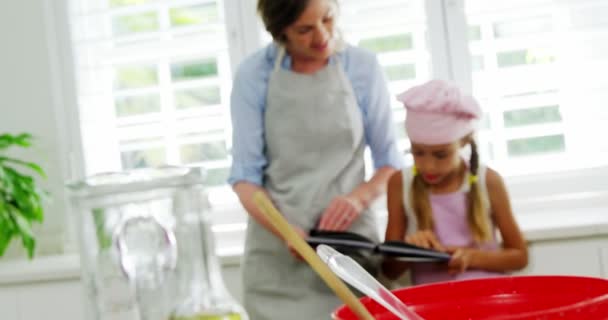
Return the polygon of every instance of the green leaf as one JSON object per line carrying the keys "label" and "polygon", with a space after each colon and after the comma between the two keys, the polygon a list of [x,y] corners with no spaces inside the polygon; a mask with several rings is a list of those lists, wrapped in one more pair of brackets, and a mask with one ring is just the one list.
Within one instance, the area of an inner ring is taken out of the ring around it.
{"label": "green leaf", "polygon": [[14,174],[11,170],[10,168],[0,166],[2,169],[4,176],[0,182],[0,189],[9,196],[13,193],[14,186],[13,184]]}
{"label": "green leaf", "polygon": [[47,177],[45,172],[44,171],[41,167],[34,163],[28,162],[24,163],[22,163],[34,171],[38,173],[41,177],[45,178]]}
{"label": "green leaf", "polygon": [[0,157],[0,163],[3,162],[8,162],[25,166],[31,169],[40,175],[41,177],[46,178],[46,175],[43,169],[38,165],[34,163],[24,161],[16,159],[5,157]]}
{"label": "green leaf", "polygon": [[[44,218],[43,204],[46,194],[39,186],[33,176],[19,172],[17,169],[28,169],[46,179],[46,174],[38,164],[4,156],[0,156],[0,257],[4,254],[13,238],[21,238],[22,243],[25,248],[30,259],[33,257],[36,246],[35,236],[32,229],[32,224],[36,222],[42,222]],[[13,146],[30,147],[33,139],[30,134],[24,133],[18,135],[4,134],[0,135],[0,151]]]}
{"label": "green leaf", "polygon": [[13,220],[10,215],[8,210],[8,206],[1,202],[0,203],[0,258],[4,254],[13,237],[16,236],[16,232],[17,228]]}
{"label": "green leaf", "polygon": [[9,147],[9,146],[13,145],[13,138],[12,136],[7,134],[2,134],[4,135],[0,135],[0,149],[4,149]]}
{"label": "green leaf", "polygon": [[3,256],[7,248],[10,243],[13,236],[12,232],[11,231],[2,229],[1,231],[0,229],[0,257]]}
{"label": "green leaf", "polygon": [[17,230],[22,236],[33,237],[33,231],[32,231],[30,222],[23,216],[22,216],[18,210],[18,209],[11,205],[9,205],[9,213],[13,219],[17,227]]}
{"label": "green leaf", "polygon": [[11,235],[16,229],[16,228],[12,219],[10,216],[7,205],[3,204],[5,203],[0,202],[0,234],[2,234],[7,235],[5,234]]}
{"label": "green leaf", "polygon": [[22,133],[16,137],[17,143],[18,144],[24,146],[30,146],[33,139],[32,135],[28,133]]}
{"label": "green leaf", "polygon": [[24,175],[11,168],[6,167],[5,172],[10,182],[4,191],[5,195],[4,200],[8,202],[15,202],[17,208],[25,215],[37,221],[41,221],[43,217],[41,216],[42,204],[42,197],[43,193],[36,184],[34,179],[30,176]]}
{"label": "green leaf", "polygon": [[14,231],[15,229],[14,224],[8,212],[8,210],[4,203],[0,201],[0,257],[4,254],[6,249],[10,243],[12,238],[14,235]]}
{"label": "green leaf", "polygon": [[22,242],[28,253],[28,257],[31,259],[33,257],[33,253],[35,248],[35,241],[33,231],[32,231],[30,222],[23,216],[20,213],[14,206],[9,206],[9,212],[15,223],[17,227],[17,231],[22,238]]}
{"label": "green leaf", "polygon": [[34,257],[34,254],[36,246],[36,241],[34,237],[33,236],[29,237],[22,235],[22,243],[24,247],[25,247],[28,254],[28,258],[31,259]]}
{"label": "green leaf", "polygon": [[25,133],[23,133],[16,136],[13,136],[13,143],[20,146],[24,147],[28,147],[31,146],[31,142],[33,138],[31,134]]}
{"label": "green leaf", "polygon": [[16,135],[6,134],[0,135],[0,149],[5,149],[11,146],[15,145],[23,147],[27,147],[31,146],[31,142],[33,138],[31,134],[25,133],[21,133],[23,134]]}

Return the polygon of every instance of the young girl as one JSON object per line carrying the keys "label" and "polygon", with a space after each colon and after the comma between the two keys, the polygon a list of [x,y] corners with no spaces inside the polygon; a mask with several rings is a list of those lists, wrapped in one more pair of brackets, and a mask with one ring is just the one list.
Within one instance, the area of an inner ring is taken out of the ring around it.
{"label": "young girl", "polygon": [[[406,268],[411,268],[413,284],[419,284],[502,275],[506,272],[524,268],[527,264],[527,250],[526,243],[513,216],[507,192],[501,176],[495,171],[479,163],[477,148],[473,137],[475,124],[481,115],[481,111],[476,101],[470,96],[461,94],[457,87],[443,81],[435,80],[412,88],[397,97],[407,108],[405,127],[411,143],[411,151],[415,163],[413,167],[394,173],[388,182],[388,223],[385,240],[404,241],[411,244],[451,253],[452,257],[448,264],[424,263],[408,264],[391,259],[384,261],[383,272],[390,278],[397,278]],[[460,152],[467,144],[470,148],[470,159],[464,159]],[[497,242],[496,229],[500,231],[502,246]]]}

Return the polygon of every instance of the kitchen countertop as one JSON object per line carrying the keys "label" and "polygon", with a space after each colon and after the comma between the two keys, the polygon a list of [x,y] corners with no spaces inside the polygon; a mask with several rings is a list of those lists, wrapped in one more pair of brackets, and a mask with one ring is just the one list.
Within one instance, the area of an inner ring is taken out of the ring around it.
{"label": "kitchen countertop", "polygon": [[[15,285],[25,283],[66,280],[71,279],[80,279],[80,256],[76,253],[67,253],[60,255],[53,255],[37,257],[33,261],[25,260],[18,260],[0,261],[0,286]],[[242,250],[232,250],[219,253],[220,262],[223,266],[234,265],[239,265],[242,254]]]}
{"label": "kitchen countertop", "polygon": [[603,236],[608,236],[608,208],[587,208],[576,210],[554,211],[550,213],[533,213],[517,216],[517,220],[526,239],[531,242],[556,240],[573,238]]}
{"label": "kitchen countertop", "polygon": [[[517,219],[526,239],[531,242],[563,240],[574,238],[588,238],[602,236],[608,237],[608,208],[591,208],[579,210],[575,214],[571,211],[554,211],[550,213],[531,213],[517,216]],[[77,252],[68,254],[37,257],[33,261],[23,260],[14,260],[0,261],[0,286],[16,285],[26,283],[72,279],[76,280],[80,278],[80,261]],[[242,254],[242,248],[236,248],[228,251],[220,251],[218,255],[223,266],[238,265]]]}

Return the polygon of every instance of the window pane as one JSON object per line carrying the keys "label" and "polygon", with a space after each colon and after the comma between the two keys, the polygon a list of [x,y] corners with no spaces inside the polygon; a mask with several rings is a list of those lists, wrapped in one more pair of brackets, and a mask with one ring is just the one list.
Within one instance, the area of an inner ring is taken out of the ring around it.
{"label": "window pane", "polygon": [[482,55],[476,55],[471,57],[472,67],[472,71],[475,72],[482,71],[484,68],[484,59]]}
{"label": "window pane", "polygon": [[[229,149],[230,123],[226,119],[230,110],[225,96],[232,84],[232,67],[240,63],[230,58],[242,58],[241,52],[233,57],[228,54],[246,41],[255,46],[255,40],[250,33],[228,43],[227,22],[234,27],[243,23],[238,19],[224,21],[224,13],[227,8],[240,10],[243,1],[207,0],[67,0],[71,8],[68,13],[74,51],[74,68],[76,72],[79,108],[84,115],[81,119],[83,154],[87,162],[84,166],[87,175],[147,165],[165,164],[181,165],[183,144],[206,141],[211,133]],[[230,197],[220,191],[229,188],[221,187],[213,190],[209,199],[212,204],[226,202]],[[230,157],[224,155],[221,160],[203,161],[205,166],[218,167],[230,167]],[[217,152],[206,149],[195,154],[199,159],[220,157]],[[218,184],[225,184],[225,179]]]}
{"label": "window pane", "polygon": [[493,25],[494,34],[496,38],[504,38],[518,36],[522,36],[541,33],[551,32],[553,27],[551,17],[532,17],[534,18],[529,18],[498,22]]}
{"label": "window pane", "polygon": [[118,117],[121,117],[137,115],[152,113],[160,111],[160,98],[158,94],[151,94],[149,95],[134,96],[124,97],[119,97],[115,98],[116,113]]}
{"label": "window pane", "polygon": [[153,11],[154,12],[149,12],[130,15],[126,15],[114,17],[112,21],[112,26],[113,34],[118,36],[138,33],[155,31],[159,29],[159,22],[157,13]]}
{"label": "window pane", "polygon": [[162,166],[162,165],[166,164],[166,159],[165,152],[164,148],[150,148],[150,149],[131,151],[125,151],[121,153],[121,157],[123,169],[141,168]]}
{"label": "window pane", "polygon": [[469,26],[468,33],[468,37],[469,41],[477,41],[481,40],[481,29],[479,25],[474,25],[476,26]]}
{"label": "window pane", "polygon": [[519,139],[509,140],[508,143],[508,154],[515,157],[519,156],[532,155],[547,153],[560,152],[565,150],[565,140],[564,135],[556,135],[539,137]]}
{"label": "window pane", "polygon": [[180,150],[181,158],[183,163],[190,163],[206,161],[220,160],[224,160],[228,158],[228,151],[226,147],[226,143],[223,141],[213,141],[215,142],[210,142],[198,144],[193,144],[185,145],[181,146]]}
{"label": "window pane", "polygon": [[115,73],[114,87],[117,89],[128,89],[145,87],[157,85],[158,83],[158,75],[156,66],[130,66],[126,67],[120,67],[116,68]]}
{"label": "window pane", "polygon": [[171,71],[172,79],[175,81],[189,80],[217,76],[218,74],[218,68],[216,58],[211,58],[213,59],[209,59],[193,62],[187,62],[175,63],[171,65]]}
{"label": "window pane", "polygon": [[230,170],[229,168],[213,168],[215,169],[210,169],[206,170],[205,184],[209,186],[217,186],[226,184]]}
{"label": "window pane", "polygon": [[212,87],[202,87],[193,89],[181,90],[175,92],[175,104],[177,109],[182,109],[220,104],[221,100],[220,95],[220,88],[216,86]]}
{"label": "window pane", "polygon": [[[403,121],[405,117],[405,111],[402,105],[395,100],[395,96],[412,86],[430,80],[433,71],[428,41],[427,0],[377,0],[373,1],[359,0],[340,0],[340,16],[338,22],[346,40],[350,43],[371,51],[375,52],[378,60],[387,79],[393,114],[394,126],[398,139],[398,144],[402,150],[407,141]],[[371,169],[367,172],[373,172],[371,161],[365,164]]]}
{"label": "window pane", "polygon": [[484,113],[481,119],[479,126],[482,129],[491,129],[491,121],[490,116],[488,113]]}
{"label": "window pane", "polygon": [[366,48],[377,53],[392,51],[409,50],[413,48],[412,36],[409,34],[399,34],[397,35],[393,35],[374,38],[361,40],[359,43],[359,46]]}
{"label": "window pane", "polygon": [[174,8],[170,9],[170,18],[172,26],[182,26],[197,25],[209,23],[218,23],[218,7],[216,2],[210,2],[204,4],[193,6]]}
{"label": "window pane", "polygon": [[516,93],[504,95],[502,98],[506,99],[519,98],[534,98],[535,96],[548,95],[555,95],[559,93],[559,90],[555,89],[546,89],[548,90],[527,91],[521,91]]}
{"label": "window pane", "polygon": [[415,65],[411,64],[404,64],[400,65],[393,65],[387,66],[384,68],[387,78],[391,81],[415,79],[416,75]]}
{"label": "window pane", "polygon": [[489,143],[481,145],[480,150],[480,155],[486,159],[490,160],[494,159],[494,147],[492,143]]}
{"label": "window pane", "polygon": [[403,120],[399,121],[397,121],[395,125],[396,129],[396,133],[399,140],[406,139],[407,137],[405,130],[405,121]]}
{"label": "window pane", "polygon": [[525,109],[522,110],[508,111],[504,113],[504,122],[506,127],[513,127],[556,122],[561,122],[562,118],[559,110],[559,106],[555,105],[556,106],[549,106]]}
{"label": "window pane", "polygon": [[555,59],[554,55],[549,52],[545,50],[533,49],[523,49],[525,50],[520,50],[505,52],[501,52],[497,54],[498,66],[501,67],[509,67],[523,65],[546,63],[552,63]]}
{"label": "window pane", "polygon": [[122,6],[131,5],[143,4],[146,3],[151,2],[151,0],[109,0],[109,5],[112,7]]}
{"label": "window pane", "polygon": [[[488,119],[492,120],[491,129],[480,131],[480,139],[493,145],[492,165],[511,174],[548,170],[542,164],[547,153],[556,157],[556,162],[563,157],[582,161],[563,161],[563,170],[589,166],[591,157],[574,148],[594,139],[593,135],[606,134],[606,126],[601,124],[608,116],[605,105],[608,89],[606,78],[608,71],[608,30],[598,24],[588,29],[581,29],[576,23],[590,21],[599,12],[608,12],[608,6],[600,1],[583,2],[574,0],[555,1],[539,0],[515,0],[506,2],[498,0],[465,0],[466,20],[469,24],[469,34],[474,34],[473,30],[481,29],[481,40],[469,42],[469,51],[471,55],[473,93],[480,100]],[[524,169],[519,160],[510,161],[510,157],[531,156],[529,166]],[[589,152],[602,159],[608,155],[598,155],[607,143]],[[572,148],[564,147],[566,139]]]}

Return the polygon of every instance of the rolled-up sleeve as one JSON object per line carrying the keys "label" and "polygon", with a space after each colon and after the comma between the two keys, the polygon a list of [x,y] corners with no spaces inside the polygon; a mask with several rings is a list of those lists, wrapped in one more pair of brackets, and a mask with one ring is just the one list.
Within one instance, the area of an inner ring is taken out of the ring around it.
{"label": "rolled-up sleeve", "polygon": [[399,169],[403,166],[403,159],[398,150],[395,126],[392,115],[389,91],[387,87],[387,83],[383,72],[375,56],[373,56],[372,62],[368,64],[369,68],[367,75],[367,86],[361,97],[362,109],[364,118],[365,134],[366,140],[370,148],[375,168],[388,166]]}
{"label": "rolled-up sleeve", "polygon": [[232,163],[228,183],[232,185],[238,182],[245,181],[259,185],[263,184],[263,171],[267,164],[265,153],[264,126],[264,109],[267,86],[267,79],[264,75],[264,65],[261,57],[254,57],[244,61],[239,67],[234,79],[230,102],[232,127]]}

